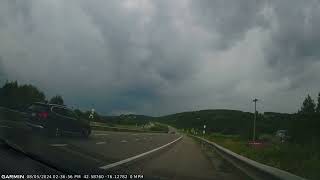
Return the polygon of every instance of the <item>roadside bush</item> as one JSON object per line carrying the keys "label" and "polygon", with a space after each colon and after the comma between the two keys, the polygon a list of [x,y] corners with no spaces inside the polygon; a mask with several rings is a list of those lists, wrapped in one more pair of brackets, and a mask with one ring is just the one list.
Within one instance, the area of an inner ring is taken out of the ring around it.
{"label": "roadside bush", "polygon": [[149,128],[150,131],[157,131],[166,132],[167,133],[169,131],[168,126],[159,124],[157,124]]}
{"label": "roadside bush", "polygon": [[273,135],[269,134],[264,134],[260,135],[258,139],[261,141],[265,142],[274,143],[275,141],[275,137]]}

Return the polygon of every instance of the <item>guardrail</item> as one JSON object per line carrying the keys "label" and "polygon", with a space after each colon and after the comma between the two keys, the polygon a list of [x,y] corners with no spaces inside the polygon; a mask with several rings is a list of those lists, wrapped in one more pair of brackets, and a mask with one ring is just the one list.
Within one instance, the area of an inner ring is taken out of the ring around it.
{"label": "guardrail", "polygon": [[213,142],[207,140],[198,136],[190,135],[191,136],[210,146],[212,146],[216,151],[216,152],[229,162],[239,169],[245,173],[250,177],[254,179],[261,180],[306,180],[303,178],[298,176],[280,169],[275,168],[252,160],[235,153]]}

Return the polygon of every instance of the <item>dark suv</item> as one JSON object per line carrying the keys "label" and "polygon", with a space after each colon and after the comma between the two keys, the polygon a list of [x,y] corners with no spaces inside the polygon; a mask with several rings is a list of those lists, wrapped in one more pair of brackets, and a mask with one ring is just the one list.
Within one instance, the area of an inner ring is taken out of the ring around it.
{"label": "dark suv", "polygon": [[77,133],[85,137],[89,136],[91,132],[89,121],[80,119],[72,110],[64,106],[53,104],[38,103],[34,103],[27,107],[25,120],[27,125],[31,127],[35,131],[40,131],[50,136],[60,136],[64,134],[73,134]]}

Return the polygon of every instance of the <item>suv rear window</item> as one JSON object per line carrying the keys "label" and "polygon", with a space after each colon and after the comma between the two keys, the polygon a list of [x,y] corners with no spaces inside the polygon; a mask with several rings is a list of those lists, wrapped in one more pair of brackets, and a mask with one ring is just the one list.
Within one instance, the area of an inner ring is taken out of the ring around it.
{"label": "suv rear window", "polygon": [[40,112],[49,111],[49,107],[45,105],[37,104],[33,104],[27,108],[29,109],[27,110],[34,112]]}
{"label": "suv rear window", "polygon": [[71,110],[65,108],[55,107],[51,110],[54,112],[60,115],[65,116],[71,118],[77,119],[77,115]]}

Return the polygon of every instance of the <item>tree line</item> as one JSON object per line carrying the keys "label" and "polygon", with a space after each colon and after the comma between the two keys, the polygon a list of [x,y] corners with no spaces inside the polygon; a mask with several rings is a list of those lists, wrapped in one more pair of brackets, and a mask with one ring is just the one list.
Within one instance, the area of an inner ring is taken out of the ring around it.
{"label": "tree line", "polygon": [[313,100],[309,94],[308,94],[304,100],[300,109],[297,113],[293,115],[294,119],[290,127],[292,138],[295,141],[305,144],[311,144],[316,146],[320,146],[320,93],[318,93],[317,102],[317,103]]}
{"label": "tree line", "polygon": [[[26,84],[20,84],[16,81],[7,81],[0,89],[0,106],[18,110],[20,111],[24,111],[29,105],[35,102],[39,102],[52,104],[65,105],[64,102],[63,97],[60,95],[56,95],[47,100],[47,98],[44,93],[35,86],[34,85]],[[90,115],[90,111],[82,111],[78,109],[73,110],[80,118],[84,119],[88,119],[89,115]],[[96,113],[95,113],[94,118],[95,122],[101,120],[100,114]]]}
{"label": "tree line", "polygon": [[317,105],[315,102],[311,97],[309,94],[307,96],[303,102],[302,105],[301,109],[297,112],[300,113],[305,114],[320,113],[320,91],[318,94],[317,101]]}
{"label": "tree line", "polygon": [[[301,144],[320,146],[320,114],[319,110],[320,106],[320,92],[317,99],[317,103],[312,99],[310,95],[307,95],[297,113],[276,113],[274,112],[258,113],[256,124],[257,134],[257,138],[261,135],[274,135],[277,130],[288,130],[289,134],[291,137],[290,141]],[[182,129],[196,129],[200,132],[202,132],[204,123],[206,125],[206,132],[212,132],[230,135],[238,135],[244,139],[251,139],[253,126],[254,113],[231,110],[202,110],[200,111],[184,112],[156,118],[157,120]]]}
{"label": "tree line", "polygon": [[61,95],[57,95],[48,100],[43,92],[33,85],[27,84],[20,85],[17,81],[7,81],[0,89],[0,106],[1,106],[14,109],[20,109],[34,102],[39,102],[55,104],[64,105],[64,101]]}

